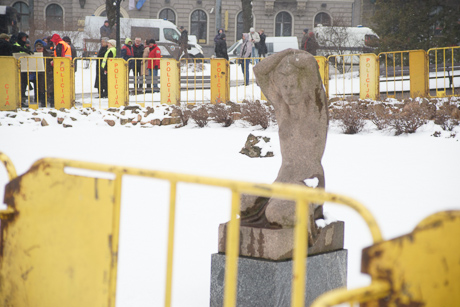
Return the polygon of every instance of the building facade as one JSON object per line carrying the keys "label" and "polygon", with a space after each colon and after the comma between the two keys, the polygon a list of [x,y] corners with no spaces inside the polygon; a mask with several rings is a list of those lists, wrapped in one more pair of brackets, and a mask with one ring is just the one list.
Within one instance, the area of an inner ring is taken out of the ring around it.
{"label": "building facade", "polygon": [[[213,53],[214,39],[218,28],[222,28],[226,31],[228,47],[241,37],[243,24],[241,1],[209,0],[160,0],[156,1],[128,0],[121,2],[121,15],[125,18],[155,18],[168,19],[178,26],[185,26],[190,34],[197,36],[198,43],[204,47],[205,55],[209,56]],[[304,28],[312,29],[319,24],[327,25],[355,26],[367,23],[362,8],[372,6],[372,0],[323,0],[319,1],[305,0],[253,0],[253,25],[257,30],[264,29],[267,36],[297,36],[300,42]],[[27,32],[34,28],[36,36],[62,31],[83,31],[85,16],[105,16],[105,0],[88,1],[84,0],[0,0],[0,5],[8,5],[16,8],[22,16],[21,30]],[[30,19],[29,11],[33,11],[33,24]]]}

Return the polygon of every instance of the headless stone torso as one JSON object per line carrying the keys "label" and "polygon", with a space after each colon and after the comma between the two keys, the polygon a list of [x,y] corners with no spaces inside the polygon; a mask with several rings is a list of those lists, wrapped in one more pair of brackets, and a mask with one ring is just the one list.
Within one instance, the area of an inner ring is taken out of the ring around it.
{"label": "headless stone torso", "polygon": [[[317,182],[316,187],[325,188],[324,173],[321,160],[325,147],[328,123],[327,102],[315,58],[304,51],[289,49],[269,57],[254,67],[254,74],[259,85],[269,101],[273,103],[279,127],[279,133],[282,158],[282,164],[275,182],[305,185],[305,180],[310,179]],[[241,208],[242,214],[242,223],[248,225],[252,223],[275,228],[289,228],[294,226],[295,216],[295,202],[273,199],[264,202],[256,201],[254,197],[246,196],[242,200]],[[316,206],[310,204],[310,221],[314,220],[313,214]],[[310,239],[315,233],[315,229],[309,229]]]}

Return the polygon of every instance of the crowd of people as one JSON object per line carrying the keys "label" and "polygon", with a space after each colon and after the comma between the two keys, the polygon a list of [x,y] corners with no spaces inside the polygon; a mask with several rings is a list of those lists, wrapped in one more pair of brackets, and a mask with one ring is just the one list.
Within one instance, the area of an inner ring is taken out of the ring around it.
{"label": "crowd of people", "polygon": [[[22,106],[26,106],[30,97],[26,97],[27,89],[34,90],[34,99],[30,101],[38,103],[40,107],[44,107],[48,101],[48,106],[54,106],[53,62],[52,57],[65,57],[72,59],[76,57],[76,50],[68,36],[61,37],[59,34],[54,34],[35,41],[32,47],[28,36],[25,32],[20,32],[16,35],[9,35],[4,33],[0,34],[0,56],[11,56],[15,53],[32,55],[37,52],[39,56],[44,57],[44,70],[30,71],[26,69],[22,68],[20,73],[21,99]],[[35,64],[30,61],[29,64]]]}

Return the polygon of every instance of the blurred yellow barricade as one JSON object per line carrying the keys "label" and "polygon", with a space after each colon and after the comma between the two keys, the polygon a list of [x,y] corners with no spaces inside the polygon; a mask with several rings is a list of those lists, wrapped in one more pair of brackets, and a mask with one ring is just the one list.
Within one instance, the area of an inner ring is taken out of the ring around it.
{"label": "blurred yellow barricade", "polygon": [[[117,275],[122,177],[126,175],[167,180],[170,184],[168,239],[164,306],[171,307],[175,230],[176,192],[178,183],[183,182],[231,189],[231,219],[228,225],[226,244],[225,285],[223,306],[230,307],[236,306],[241,194],[253,195],[291,200],[296,202],[296,223],[295,227],[291,298],[293,307],[303,307],[305,300],[305,281],[306,275],[308,204],[330,202],[346,205],[357,211],[367,223],[375,244],[382,241],[380,230],[374,218],[367,209],[358,202],[348,197],[294,184],[263,184],[126,167],[87,162],[46,158],[35,162],[27,173],[17,177],[13,166],[6,155],[0,153],[0,159],[7,168],[11,180],[5,187],[5,201],[8,207],[0,211],[2,247],[0,258],[0,301],[5,306],[26,306],[30,301],[38,306],[57,307],[104,306],[115,307]],[[89,171],[104,172],[104,179],[99,173],[92,178]],[[67,174],[68,169],[81,175]]]}
{"label": "blurred yellow barricade", "polygon": [[313,303],[311,307],[326,307],[346,303],[352,304],[357,303],[365,307],[400,306],[421,306],[428,307],[451,306],[460,306],[460,245],[458,241],[460,234],[460,211],[445,211],[430,216],[419,223],[413,232],[395,239],[378,243],[363,250],[362,257],[362,272],[369,274],[372,278],[372,284],[366,287],[352,290],[340,289],[334,290],[322,295]]}

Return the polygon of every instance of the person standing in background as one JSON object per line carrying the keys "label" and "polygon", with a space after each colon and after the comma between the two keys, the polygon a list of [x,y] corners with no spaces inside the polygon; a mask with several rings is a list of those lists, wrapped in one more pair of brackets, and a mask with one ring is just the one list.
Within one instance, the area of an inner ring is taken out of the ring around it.
{"label": "person standing in background", "polygon": [[[151,76],[158,76],[158,71],[160,67],[160,63],[161,53],[160,49],[157,45],[154,39],[150,39],[149,42],[149,50],[150,50],[148,58],[149,58],[148,64],[149,74]],[[158,83],[155,79],[155,83],[152,77],[152,84],[153,82],[155,88],[158,88]]]}
{"label": "person standing in background", "polygon": [[248,86],[249,82],[249,67],[252,47],[252,43],[250,38],[249,33],[243,33],[242,38],[243,38],[243,42],[241,46],[241,49],[239,57],[242,58],[239,60],[241,65],[245,83],[243,84]]}
{"label": "person standing in background", "polygon": [[134,71],[134,60],[129,61],[129,59],[130,59],[134,57],[134,50],[132,46],[132,41],[130,38],[126,38],[125,40],[125,44],[122,46],[121,51],[121,56],[124,60],[128,62],[128,76],[130,73],[130,71]]}
{"label": "person standing in background", "polygon": [[141,38],[136,36],[135,41],[133,46],[134,58],[136,58],[135,63],[134,71],[134,75],[136,78],[135,84],[137,84],[138,88],[142,88],[143,84],[139,77],[139,76],[143,75],[142,72],[142,60],[138,59],[143,57],[144,47],[144,46],[141,42]]}
{"label": "person standing in background", "polygon": [[[256,29],[252,27],[253,28],[250,28],[249,36],[249,40],[250,40],[252,44],[251,57],[256,58],[258,57],[258,46],[260,41],[260,37],[258,33],[254,30]],[[256,59],[256,64],[258,61],[258,59]]]}
{"label": "person standing in background", "polygon": [[184,58],[188,58],[188,33],[184,26],[182,26],[178,29],[181,33],[178,43],[180,47],[180,49],[179,58],[175,60],[179,60],[182,54]]}
{"label": "person standing in background", "polygon": [[[65,36],[62,38],[64,42],[66,42],[69,46],[71,50],[72,59],[76,58],[77,56],[76,49],[72,43],[70,38],[67,36]],[[75,67],[74,65],[75,73],[77,70],[77,64],[78,63],[74,62]]]}
{"label": "person standing in background", "polygon": [[308,38],[307,38],[305,50],[314,56],[316,56],[317,50],[319,46],[316,40],[314,32],[311,32],[311,30],[308,34]]}
{"label": "person standing in background", "polygon": [[110,38],[112,33],[112,29],[109,26],[109,21],[107,20],[105,20],[103,26],[101,26],[100,30],[100,34],[101,38],[104,37],[108,37]]}
{"label": "person standing in background", "polygon": [[98,63],[97,67],[95,83],[94,87],[98,89],[100,99],[101,98],[106,98],[107,96],[107,77],[103,72],[102,63],[102,59],[107,51],[108,47],[107,46],[107,41],[110,39],[107,37],[103,37],[101,40],[101,47],[98,52],[97,57],[97,63]]}
{"label": "person standing in background", "polygon": [[265,59],[267,52],[267,47],[265,42],[266,38],[266,36],[264,32],[264,29],[260,29],[259,32],[260,41],[259,42],[258,49],[259,57],[264,57]]}
{"label": "person standing in background", "polygon": [[225,58],[228,62],[229,58],[227,52],[226,36],[225,33],[221,33],[218,38],[216,44],[215,49],[216,57],[219,58]]}
{"label": "person standing in background", "polygon": [[299,49],[302,50],[306,51],[306,43],[308,39],[308,36],[309,30],[310,29],[306,28],[303,30],[303,34],[302,39],[300,44]]}

